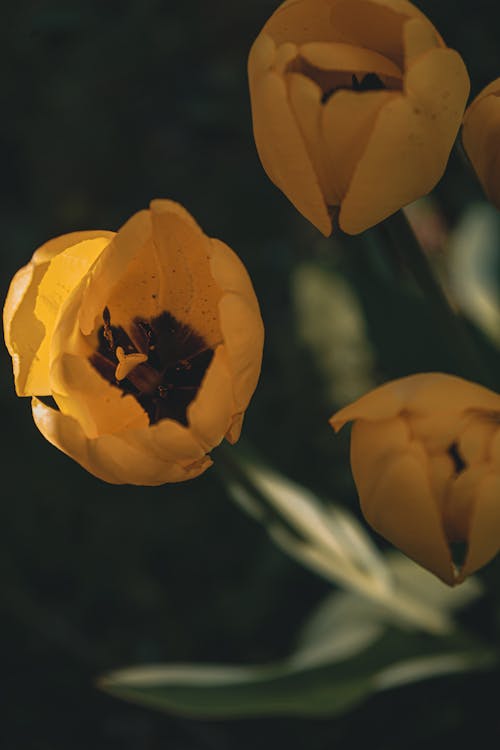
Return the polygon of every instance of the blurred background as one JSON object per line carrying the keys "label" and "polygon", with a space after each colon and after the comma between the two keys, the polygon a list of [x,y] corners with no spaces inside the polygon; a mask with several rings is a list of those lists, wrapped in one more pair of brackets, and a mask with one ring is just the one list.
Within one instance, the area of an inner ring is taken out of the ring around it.
{"label": "blurred background", "polygon": [[[423,299],[362,237],[323,239],[266,178],[253,144],[245,62],[252,41],[277,4],[269,0],[167,2],[160,0],[76,0],[71,2],[21,0],[3,4],[0,47],[1,232],[0,279],[4,299],[12,275],[44,240],[77,229],[117,229],[130,215],[158,196],[182,202],[209,235],[224,239],[243,259],[256,287],[267,332],[262,378],[244,422],[243,444],[284,474],[359,515],[348,463],[348,435],[334,436],[326,421],[335,409],[384,380],[418,371],[452,371]],[[331,586],[277,550],[260,526],[233,504],[215,468],[191,483],[153,488],[107,486],[45,442],[32,423],[29,400],[15,397],[9,354],[1,357],[2,485],[0,508],[1,643],[3,681],[1,747],[7,750],[178,750],[275,748],[379,747],[392,750],[442,746],[465,747],[481,737],[500,742],[500,720],[497,708],[500,673],[490,672],[429,681],[375,695],[351,712],[334,719],[258,719],[208,722],[159,713],[111,698],[96,687],[96,678],[110,669],[149,662],[252,662],[278,659],[289,651],[297,630]],[[477,246],[484,247],[483,224],[473,221],[484,208],[480,191],[456,153],[431,200],[412,207],[409,214],[429,253],[450,279],[450,257],[459,264],[465,221]],[[416,3],[464,58],[471,77],[473,95],[500,73],[496,16],[491,2],[455,0]],[[460,615],[473,630],[498,647],[500,620],[500,561],[482,572],[488,593]],[[477,330],[493,378],[500,384],[500,363],[494,344],[495,310],[485,324],[464,291],[463,304]],[[497,289],[498,228],[495,215],[487,215],[488,277]]]}

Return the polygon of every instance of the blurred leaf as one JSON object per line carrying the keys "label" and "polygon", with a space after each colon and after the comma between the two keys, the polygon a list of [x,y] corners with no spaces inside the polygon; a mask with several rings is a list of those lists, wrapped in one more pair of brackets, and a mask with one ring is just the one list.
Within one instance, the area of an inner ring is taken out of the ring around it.
{"label": "blurred leaf", "polygon": [[299,335],[313,355],[326,382],[328,396],[332,404],[344,404],[357,398],[375,386],[373,375],[373,353],[367,334],[362,308],[348,281],[341,275],[332,270],[328,271],[313,263],[303,263],[294,270],[292,278],[292,290]]}
{"label": "blurred leaf", "polygon": [[471,205],[465,213],[451,237],[448,255],[448,264],[451,290],[461,309],[480,329],[486,333],[495,344],[500,345],[500,314],[498,272],[498,251],[500,240],[500,217],[498,211],[489,204],[485,202]]}
{"label": "blurred leaf", "polygon": [[293,657],[277,664],[252,666],[236,665],[155,665],[130,668],[110,673],[99,682],[101,688],[117,697],[164,711],[202,718],[237,718],[257,716],[333,716],[349,710],[376,691],[408,682],[475,669],[487,668],[493,661],[492,656],[484,651],[462,648],[459,641],[428,638],[390,630],[357,652],[357,656],[333,648],[337,634],[331,632],[332,649],[328,660],[310,658],[307,662]]}

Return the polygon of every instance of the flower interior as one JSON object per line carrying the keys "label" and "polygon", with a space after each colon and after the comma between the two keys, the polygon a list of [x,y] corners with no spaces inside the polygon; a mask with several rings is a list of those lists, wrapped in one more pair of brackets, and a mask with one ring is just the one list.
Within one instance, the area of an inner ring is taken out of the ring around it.
{"label": "flower interior", "polygon": [[154,424],[168,417],[187,427],[187,408],[196,396],[214,353],[201,336],[189,326],[178,321],[173,315],[166,311],[151,319],[134,318],[127,333],[122,326],[113,326],[110,311],[107,306],[103,311],[103,325],[98,329],[98,348],[89,358],[90,362],[103,377],[126,394],[133,395],[148,415],[150,424]]}

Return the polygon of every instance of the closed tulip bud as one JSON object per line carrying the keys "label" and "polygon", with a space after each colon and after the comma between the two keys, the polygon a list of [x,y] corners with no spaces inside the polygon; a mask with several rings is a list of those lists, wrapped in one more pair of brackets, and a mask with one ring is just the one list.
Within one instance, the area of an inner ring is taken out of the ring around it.
{"label": "closed tulip bud", "polygon": [[[34,421],[45,438],[102,480],[118,484],[155,485],[197,477],[213,463],[208,453],[226,437],[231,442],[238,440],[244,413],[259,378],[263,341],[263,328],[258,303],[245,268],[231,249],[218,240],[208,238],[182,206],[167,200],[154,200],[149,209],[137,213],[116,233],[99,231],[77,232],[53,239],[37,250],[29,264],[20,270],[12,280],[4,310],[4,328],[7,347],[12,356],[17,394],[32,397]],[[38,397],[53,397],[57,408],[53,408]]]}
{"label": "closed tulip bud", "polygon": [[500,77],[483,89],[466,110],[463,121],[462,138],[464,149],[488,198],[495,207],[500,209]]}
{"label": "closed tulip bud", "polygon": [[280,188],[300,212],[327,237],[333,230],[332,218],[337,216],[340,228],[351,235],[362,232],[414,200],[428,193],[443,175],[463,114],[469,91],[469,79],[461,56],[447,47],[432,24],[417,8],[404,0],[286,0],[268,20],[251,48],[248,69],[255,141],[262,164],[271,180]]}
{"label": "closed tulip bud", "polygon": [[[500,396],[483,387],[453,376],[432,373],[415,375],[390,382],[372,391],[335,414],[330,421],[336,431],[352,420],[351,451],[351,466],[363,513],[369,524],[385,538],[449,585],[458,583],[490,561],[500,549]],[[456,542],[466,546],[465,556],[460,565],[453,562],[453,546]]]}

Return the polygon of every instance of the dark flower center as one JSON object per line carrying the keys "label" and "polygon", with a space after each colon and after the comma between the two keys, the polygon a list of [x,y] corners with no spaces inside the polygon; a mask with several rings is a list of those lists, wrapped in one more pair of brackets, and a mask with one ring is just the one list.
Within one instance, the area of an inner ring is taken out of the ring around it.
{"label": "dark flower center", "polygon": [[359,80],[355,74],[352,74],[352,86],[335,86],[323,92],[320,103],[325,104],[335,92],[339,90],[351,90],[359,92],[371,91],[385,89],[386,87],[377,74],[373,73],[368,73]]}
{"label": "dark flower center", "polygon": [[448,448],[448,454],[451,458],[454,464],[455,475],[458,475],[464,471],[467,467],[466,462],[460,453],[458,444],[455,440]]}
{"label": "dark flower center", "polygon": [[133,320],[128,334],[121,326],[112,325],[109,308],[103,310],[103,323],[98,332],[98,348],[88,359],[98,372],[113,385],[121,389],[123,393],[133,395],[148,414],[151,425],[167,417],[187,426],[187,409],[197,393],[214,353],[201,336],[189,326],[180,322],[168,312],[162,312],[159,316],[146,320],[138,317]]}

